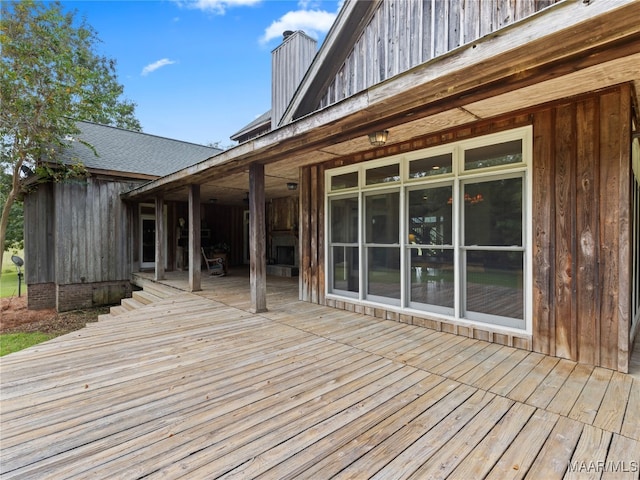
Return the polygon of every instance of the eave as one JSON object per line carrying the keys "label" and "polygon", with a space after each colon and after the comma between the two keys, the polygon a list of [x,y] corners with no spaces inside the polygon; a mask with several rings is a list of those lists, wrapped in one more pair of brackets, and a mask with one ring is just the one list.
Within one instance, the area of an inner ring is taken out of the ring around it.
{"label": "eave", "polygon": [[390,143],[402,142],[417,136],[501,115],[521,109],[625,82],[635,82],[637,92],[640,85],[640,2],[626,0],[622,2],[566,2],[480,40],[474,44],[466,45],[357,94],[339,103],[304,117],[254,140],[242,144],[196,165],[157,180],[124,195],[124,199],[137,201],[161,195],[169,199],[185,198],[185,187],[190,183],[201,184],[223,202],[226,193],[230,204],[243,196],[248,184],[246,172],[252,161],[267,165],[266,173],[273,176],[273,182],[266,181],[267,197],[285,196],[284,181],[297,179],[299,166],[320,162],[359,151],[372,150],[365,136],[368,132],[381,128],[390,129]]}

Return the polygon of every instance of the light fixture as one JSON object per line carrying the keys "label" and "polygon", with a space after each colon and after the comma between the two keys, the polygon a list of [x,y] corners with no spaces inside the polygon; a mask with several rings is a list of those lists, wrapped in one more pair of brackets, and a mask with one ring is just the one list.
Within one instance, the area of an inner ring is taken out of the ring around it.
{"label": "light fixture", "polygon": [[294,182],[288,182],[286,185],[288,190],[293,191],[297,190],[298,186],[298,184]]}
{"label": "light fixture", "polygon": [[384,146],[388,138],[389,130],[381,130],[383,131],[378,131],[368,134],[369,142],[370,140],[371,145],[376,146]]}

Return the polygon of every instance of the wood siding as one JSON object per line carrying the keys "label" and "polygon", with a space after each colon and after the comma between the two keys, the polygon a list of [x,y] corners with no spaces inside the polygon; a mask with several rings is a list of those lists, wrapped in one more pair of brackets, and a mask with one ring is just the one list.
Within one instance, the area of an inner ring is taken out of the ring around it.
{"label": "wood siding", "polygon": [[120,194],[135,187],[131,182],[119,182],[90,178],[86,180],[67,181],[61,183],[40,185],[36,191],[26,196],[25,203],[25,224],[28,229],[26,233],[25,257],[30,260],[25,263],[27,282],[31,284],[54,282],[60,285],[105,282],[130,279],[131,269],[131,236],[127,206],[120,200]]}
{"label": "wood siding", "polygon": [[272,95],[271,128],[276,129],[282,117],[292,98],[314,57],[317,49],[317,42],[302,32],[298,30],[285,39],[282,44],[273,51],[272,56]]}
{"label": "wood siding", "polygon": [[[397,320],[525,348],[538,352],[623,371],[628,370],[630,315],[630,194],[631,170],[630,149],[631,93],[628,84],[612,89],[534,109],[505,118],[414,139],[408,142],[357,154],[322,165],[303,168],[301,174],[300,240],[301,250],[301,299],[355,311],[367,311],[378,317]],[[533,184],[533,242],[531,246],[533,259],[533,333],[531,341],[517,335],[501,335],[476,328],[461,327],[448,322],[417,318],[379,308],[362,307],[345,300],[324,302],[324,169],[359,162],[522,126],[533,124],[533,164],[530,170]]]}
{"label": "wood siding", "polygon": [[435,58],[529,16],[557,2],[553,0],[498,0],[489,2],[473,0],[387,0],[382,2],[320,101],[319,109],[328,106],[416,66]]}

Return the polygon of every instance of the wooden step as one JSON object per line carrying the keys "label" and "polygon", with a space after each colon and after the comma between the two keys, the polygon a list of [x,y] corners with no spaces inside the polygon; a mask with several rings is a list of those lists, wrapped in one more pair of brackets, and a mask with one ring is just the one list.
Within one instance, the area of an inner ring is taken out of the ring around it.
{"label": "wooden step", "polygon": [[124,298],[121,302],[121,306],[128,311],[130,311],[138,309],[145,306],[145,304],[133,298]]}
{"label": "wooden step", "polygon": [[113,315],[110,313],[106,313],[108,314],[100,314],[98,317],[98,322],[109,320],[111,320],[113,319]]}
{"label": "wooden step", "polygon": [[134,291],[132,295],[133,299],[141,303],[146,305],[162,300],[162,298],[156,295],[145,290],[140,291]]}
{"label": "wooden step", "polygon": [[161,298],[167,298],[181,293],[181,291],[172,287],[166,286],[161,284],[148,282],[143,287],[144,291]]}
{"label": "wooden step", "polygon": [[127,312],[128,310],[121,306],[121,305],[118,305],[110,307],[110,315],[113,316],[117,316]]}

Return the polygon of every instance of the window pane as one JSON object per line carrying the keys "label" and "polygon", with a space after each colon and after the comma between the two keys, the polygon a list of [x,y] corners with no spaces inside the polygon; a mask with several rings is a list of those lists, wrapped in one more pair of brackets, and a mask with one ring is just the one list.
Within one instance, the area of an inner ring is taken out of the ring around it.
{"label": "window pane", "polygon": [[359,292],[359,274],[358,247],[352,247],[332,246],[333,274],[333,288],[335,289],[353,292]]}
{"label": "window pane", "polygon": [[435,305],[452,308],[454,307],[454,277],[453,250],[414,248],[409,248],[411,273],[410,302]]}
{"label": "window pane", "polygon": [[467,251],[466,256],[467,260],[466,265],[467,282],[466,287],[466,311],[470,311],[519,319],[524,319],[523,252]]}
{"label": "window pane", "polygon": [[446,154],[411,161],[409,164],[409,178],[419,178],[445,174],[452,172],[452,156],[451,152]]}
{"label": "window pane", "polygon": [[366,184],[369,185],[392,182],[396,182],[400,180],[399,171],[399,164],[394,164],[390,165],[366,170]]}
{"label": "window pane", "polygon": [[452,186],[438,187],[409,191],[409,219],[408,232],[410,244],[433,245],[452,245],[453,241],[452,232]]}
{"label": "window pane", "polygon": [[399,192],[394,192],[375,195],[370,195],[366,197],[365,205],[366,213],[366,243],[389,244],[395,244],[399,243]]}
{"label": "window pane", "polygon": [[336,175],[331,177],[331,189],[332,191],[356,187],[358,186],[358,171],[340,175]]}
{"label": "window pane", "polygon": [[522,234],[522,177],[480,183],[464,184],[464,227],[465,245],[508,246],[522,246],[523,239]]}
{"label": "window pane", "polygon": [[377,247],[367,248],[368,258],[368,280],[367,293],[373,295],[397,299],[400,299],[400,248]]}
{"label": "window pane", "polygon": [[332,199],[330,204],[331,222],[331,243],[357,243],[358,239],[358,200],[356,196],[350,198]]}
{"label": "window pane", "polygon": [[516,140],[498,144],[485,146],[466,150],[464,159],[465,163],[464,168],[468,170],[491,167],[500,165],[504,165],[522,162],[522,140]]}

